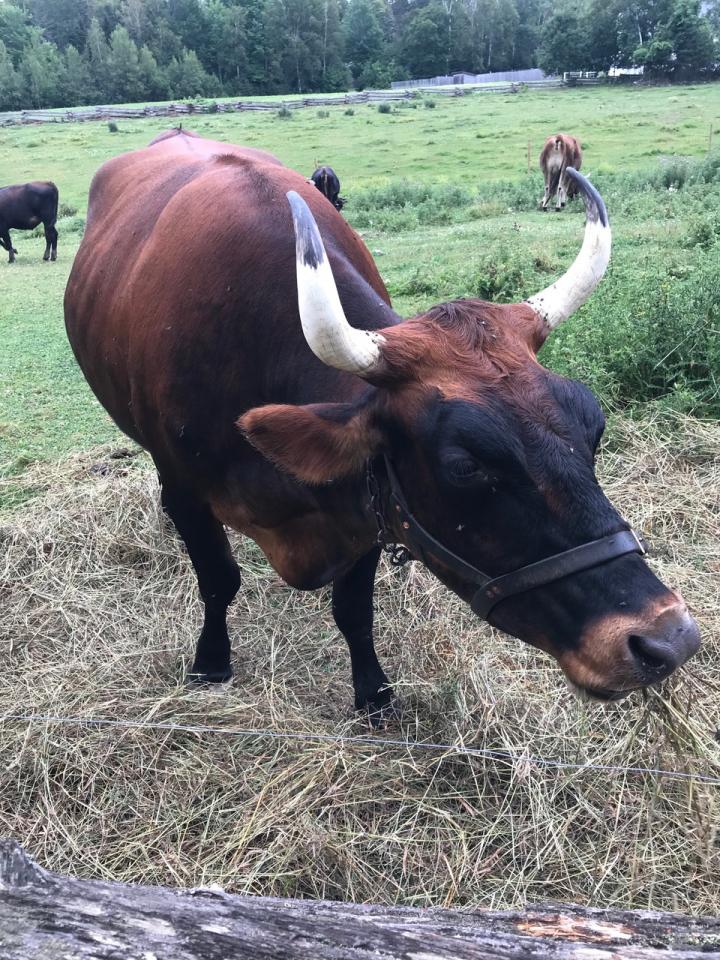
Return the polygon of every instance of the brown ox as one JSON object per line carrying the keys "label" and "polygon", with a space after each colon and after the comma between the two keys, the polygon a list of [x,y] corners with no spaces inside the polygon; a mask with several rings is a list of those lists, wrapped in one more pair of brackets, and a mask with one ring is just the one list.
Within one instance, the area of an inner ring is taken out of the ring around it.
{"label": "brown ox", "polygon": [[43,259],[56,261],[58,233],[55,227],[58,209],[58,190],[53,182],[37,181],[28,183],[0,188],[0,245],[8,251],[10,263],[14,262],[17,251],[12,245],[10,229],[32,230],[43,222],[46,242],[46,247]]}
{"label": "brown ox", "polygon": [[548,204],[552,197],[557,195],[556,206],[557,212],[564,207],[567,199],[572,199],[577,193],[576,182],[567,176],[566,171],[568,167],[580,170],[582,162],[582,153],[580,145],[576,138],[567,134],[560,133],[552,136],[547,139],[540,155],[539,164],[544,176],[545,186],[544,196],[541,202],[541,209],[547,210]]}
{"label": "brown ox", "polygon": [[470,299],[442,304],[405,321],[393,312],[383,283],[363,242],[311,183],[267,154],[177,133],[105,163],[92,182],[86,231],[65,294],[66,325],[75,354],[94,392],[122,430],[151,452],[162,483],[162,502],[188,548],[206,610],[192,675],[213,682],[231,676],[226,610],[241,584],[223,524],[254,538],[285,582],[306,590],[333,583],[333,615],[350,648],[356,704],[376,712],[390,700],[390,688],[372,647],[373,583],[379,554],[378,522],[389,540],[405,542],[445,584],[494,625],[554,655],[571,681],[600,698],[616,698],[668,675],[698,649],[698,631],[679,595],[665,587],[647,566],[627,525],[604,496],[594,476],[593,457],[604,426],[599,406],[586,388],[543,369],[535,355],[549,332],[587,298],[608,264],[610,232],[601,198],[578,174],[588,204],[584,248],[566,275],[524,304],[501,305]]}

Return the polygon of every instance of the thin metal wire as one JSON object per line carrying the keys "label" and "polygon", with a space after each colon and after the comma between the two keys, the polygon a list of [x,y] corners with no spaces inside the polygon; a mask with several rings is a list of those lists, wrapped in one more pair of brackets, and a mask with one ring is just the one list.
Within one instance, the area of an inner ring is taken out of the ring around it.
{"label": "thin metal wire", "polygon": [[720,786],[720,776],[716,776],[652,767],[572,762],[503,750],[468,747],[461,744],[449,744],[368,736],[289,732],[253,728],[239,729],[170,722],[151,722],[92,717],[68,717],[39,714],[0,714],[0,722],[51,723],[63,725],[162,730],[170,732],[183,732],[201,735],[211,734],[232,737],[327,743],[338,746],[355,745],[448,753],[495,760],[509,764],[519,763],[555,769],[580,771],[589,770],[605,772],[655,776]]}

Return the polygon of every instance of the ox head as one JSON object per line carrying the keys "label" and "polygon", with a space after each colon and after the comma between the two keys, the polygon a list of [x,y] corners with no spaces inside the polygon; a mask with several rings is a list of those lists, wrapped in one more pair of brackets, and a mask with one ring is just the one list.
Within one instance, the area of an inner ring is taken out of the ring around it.
{"label": "ox head", "polygon": [[[357,329],[347,322],[317,226],[305,202],[295,193],[288,194],[295,224],[299,310],[306,341],[320,360],[372,384],[356,403],[265,407],[250,412],[240,421],[247,435],[273,462],[306,483],[325,483],[362,474],[366,463],[383,455],[389,459],[412,515],[445,549],[491,577],[499,577],[565,551],[629,528],[599,487],[593,463],[605,422],[598,404],[588,388],[550,372],[537,362],[536,353],[548,335],[588,298],[604,274],[609,259],[611,235],[604,204],[592,185],[570,169],[586,201],[587,221],[582,249],[567,274],[522,304],[500,305],[475,300],[451,301],[400,323],[383,301],[376,304],[381,316],[368,319],[373,331]],[[500,600],[486,616],[493,625],[554,655],[573,685],[600,699],[619,699],[629,691],[662,680],[698,650],[699,632],[680,595],[662,584],[638,553],[626,553]],[[423,550],[423,559],[436,576],[461,597],[470,602],[477,588],[442,552]],[[409,538],[401,522],[394,522],[393,536],[400,542]]]}

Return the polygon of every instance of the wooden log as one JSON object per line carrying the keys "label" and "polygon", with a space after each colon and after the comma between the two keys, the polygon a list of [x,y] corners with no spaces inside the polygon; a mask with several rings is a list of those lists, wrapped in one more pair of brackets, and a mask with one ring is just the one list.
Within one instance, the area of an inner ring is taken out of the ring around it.
{"label": "wooden log", "polygon": [[706,919],[646,911],[603,910],[550,904],[519,911],[471,911],[386,907],[330,902],[229,895],[218,889],[173,890],[67,878],[44,871],[13,841],[0,841],[0,956],[5,960],[200,960],[406,960],[690,960],[720,958],[720,919]]}

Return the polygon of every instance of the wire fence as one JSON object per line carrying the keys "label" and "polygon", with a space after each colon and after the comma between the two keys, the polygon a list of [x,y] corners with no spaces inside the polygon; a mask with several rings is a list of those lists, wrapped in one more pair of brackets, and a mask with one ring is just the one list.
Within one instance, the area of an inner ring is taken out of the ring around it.
{"label": "wire fence", "polygon": [[339,747],[352,746],[364,746],[379,749],[400,749],[410,751],[481,758],[496,761],[514,767],[521,766],[526,770],[532,767],[578,772],[589,771],[655,777],[683,781],[691,781],[705,785],[720,786],[720,776],[649,766],[631,766],[597,763],[591,761],[575,762],[499,749],[470,747],[460,743],[451,744],[367,735],[341,735],[252,728],[231,728],[185,723],[118,719],[102,717],[61,716],[34,713],[0,715],[0,723],[51,724],[64,726],[110,728],[188,733],[200,736],[220,736],[236,738],[282,740],[293,742],[322,743]]}

